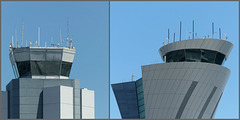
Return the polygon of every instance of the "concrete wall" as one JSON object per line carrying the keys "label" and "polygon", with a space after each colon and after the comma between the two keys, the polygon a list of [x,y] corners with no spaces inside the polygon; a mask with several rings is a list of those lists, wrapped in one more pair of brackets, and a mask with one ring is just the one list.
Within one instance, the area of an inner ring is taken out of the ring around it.
{"label": "concrete wall", "polygon": [[94,91],[86,89],[86,88],[82,89],[81,90],[81,94],[80,92],[81,100],[81,119],[94,119],[95,117],[95,102]]}
{"label": "concrete wall", "polygon": [[[15,48],[12,50],[14,55],[14,58],[16,62],[25,61],[59,61],[73,62],[76,51],[75,49],[71,49],[62,47],[24,47],[22,48]],[[11,54],[10,55],[11,57]]]}
{"label": "concrete wall", "polygon": [[7,119],[8,117],[8,92],[6,91],[1,91],[1,119]]}
{"label": "concrete wall", "polygon": [[218,65],[209,63],[193,62],[175,62],[171,63],[167,63],[148,65],[142,66],[142,76],[144,93],[145,115],[145,119],[152,119],[156,118],[161,119],[174,119],[178,118],[183,119],[209,119],[213,117],[216,110],[216,107],[224,90],[227,81],[230,74],[230,70],[225,67]]}
{"label": "concrete wall", "polygon": [[62,86],[56,86],[54,87],[50,87],[44,88],[43,93],[43,119],[73,119],[73,89],[72,87]]}
{"label": "concrete wall", "polygon": [[80,119],[80,81],[75,79],[36,79],[20,78],[18,79],[14,79],[8,84],[6,89],[9,93],[9,107],[8,105],[9,113],[9,118],[32,119],[37,119],[35,118],[42,119],[43,117],[43,94],[42,92],[44,88],[49,87],[59,86],[61,85],[66,86],[73,87],[73,111],[73,115],[75,119]]}

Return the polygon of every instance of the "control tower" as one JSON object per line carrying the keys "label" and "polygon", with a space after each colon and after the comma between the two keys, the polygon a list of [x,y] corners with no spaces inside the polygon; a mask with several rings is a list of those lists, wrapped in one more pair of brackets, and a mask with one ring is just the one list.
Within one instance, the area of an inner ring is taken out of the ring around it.
{"label": "control tower", "polygon": [[11,80],[6,87],[6,91],[2,93],[3,97],[2,98],[2,117],[13,119],[75,119],[90,118],[94,118],[94,91],[89,90],[85,89],[80,89],[80,80],[76,79],[69,79],[71,69],[76,51],[74,47],[30,47],[16,47],[10,46],[10,59],[14,73],[16,78]]}
{"label": "control tower", "polygon": [[127,119],[131,118],[150,119],[210,119],[214,118],[215,113],[231,71],[222,65],[227,60],[233,46],[233,44],[224,39],[216,39],[212,38],[199,38],[184,40],[173,42],[163,46],[158,50],[164,63],[146,65],[142,66],[142,77],[136,81],[112,84],[112,88],[114,92],[122,118]]}

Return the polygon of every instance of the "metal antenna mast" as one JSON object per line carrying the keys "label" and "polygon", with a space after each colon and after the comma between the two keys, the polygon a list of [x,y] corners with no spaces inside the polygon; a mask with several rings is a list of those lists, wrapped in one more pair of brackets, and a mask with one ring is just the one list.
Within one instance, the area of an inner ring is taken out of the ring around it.
{"label": "metal antenna mast", "polygon": [[23,45],[23,38],[24,26],[24,20],[22,23],[22,37],[21,44],[21,48]]}
{"label": "metal antenna mast", "polygon": [[214,38],[214,23],[212,21],[212,38]]}
{"label": "metal antenna mast", "polygon": [[16,47],[18,47],[17,35],[16,30],[16,26],[15,29],[15,37]]}
{"label": "metal antenna mast", "polygon": [[168,30],[168,45],[169,43],[169,28]]}
{"label": "metal antenna mast", "polygon": [[193,40],[194,38],[194,19],[193,21],[193,32],[192,30]]}
{"label": "metal antenna mast", "polygon": [[174,32],[173,42],[175,42],[175,34]]}
{"label": "metal antenna mast", "polygon": [[68,17],[67,20],[67,49],[68,47],[69,42],[68,44],[69,41],[69,26]]}
{"label": "metal antenna mast", "polygon": [[221,39],[221,28],[219,28],[219,39]]}
{"label": "metal antenna mast", "polygon": [[38,46],[40,46],[40,27],[38,27]]}
{"label": "metal antenna mast", "polygon": [[181,40],[181,28],[182,22],[180,20],[180,42]]}
{"label": "metal antenna mast", "polygon": [[60,41],[62,47],[62,42],[61,31],[61,27],[60,30]]}
{"label": "metal antenna mast", "polygon": [[13,39],[14,39],[12,34],[12,46],[13,48],[14,46],[14,40]]}

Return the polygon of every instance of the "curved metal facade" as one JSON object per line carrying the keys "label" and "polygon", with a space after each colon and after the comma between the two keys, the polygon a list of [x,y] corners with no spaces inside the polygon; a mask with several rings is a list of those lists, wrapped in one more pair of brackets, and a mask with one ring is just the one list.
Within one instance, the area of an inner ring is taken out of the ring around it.
{"label": "curved metal facade", "polygon": [[205,49],[219,52],[225,55],[225,56],[227,60],[228,55],[229,55],[231,50],[233,46],[233,44],[225,40],[213,39],[190,39],[192,40],[187,40],[179,41],[172,43],[168,44],[164,46],[159,49],[159,52],[163,60],[163,57],[166,53],[177,50],[184,49]]}
{"label": "curved metal facade", "polygon": [[[217,107],[222,95],[229,76],[230,74],[230,70],[222,65],[222,62],[227,59],[232,48],[233,44],[225,40],[213,39],[195,39],[189,40],[180,41],[168,44],[160,48],[159,51],[161,57],[166,63],[147,65],[142,66],[142,91],[143,95],[142,97],[144,101],[142,110],[144,111],[142,117],[137,117],[135,118],[156,119],[211,119],[214,117]],[[118,99],[122,99],[124,98],[115,97]],[[114,96],[118,96],[116,92]],[[136,107],[135,111],[139,110]],[[137,93],[137,90],[133,91]],[[130,104],[127,101],[126,104]],[[140,103],[138,100],[138,104]],[[122,106],[118,104],[120,107]]]}
{"label": "curved metal facade", "polygon": [[142,75],[144,96],[145,112],[145,118],[148,119],[156,118],[161,119],[174,119],[178,118],[183,119],[191,119],[195,118],[202,119],[208,119],[213,117],[219,100],[222,93],[224,89],[228,78],[230,74],[230,70],[222,66],[213,64],[197,62],[178,62],[173,63],[167,63],[157,64],[142,66]]}
{"label": "curved metal facade", "polygon": [[[224,90],[227,81],[230,74],[230,70],[223,66],[214,63],[198,62],[192,62],[186,61],[182,62],[179,61],[173,62],[149,65],[142,66],[142,76],[144,96],[145,112],[145,118],[148,119],[156,118],[161,119],[209,119],[213,118],[219,101]],[[209,39],[195,39],[191,40],[187,40],[175,42],[164,46],[159,49],[159,52],[163,60],[166,54],[170,52],[179,50],[196,49],[203,49],[207,50],[216,51],[225,55],[225,60],[226,60],[233,46],[232,43],[225,40]]]}

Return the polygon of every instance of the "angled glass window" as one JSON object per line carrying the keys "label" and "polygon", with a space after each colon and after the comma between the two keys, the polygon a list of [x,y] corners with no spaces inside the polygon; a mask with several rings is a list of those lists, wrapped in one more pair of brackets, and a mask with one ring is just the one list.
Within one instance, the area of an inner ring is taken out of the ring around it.
{"label": "angled glass window", "polygon": [[68,76],[68,78],[71,70],[72,63],[62,61],[61,74],[61,75],[66,76]]}
{"label": "angled glass window", "polygon": [[166,54],[166,58],[167,62],[180,62],[185,61],[185,55],[184,50],[176,50],[178,51],[173,51]]}
{"label": "angled glass window", "polygon": [[145,117],[145,111],[141,111],[143,112],[140,112],[140,119],[144,119]]}
{"label": "angled glass window", "polygon": [[31,61],[31,65],[32,75],[45,75],[45,71],[44,66],[45,62],[43,61]]}
{"label": "angled glass window", "polygon": [[224,57],[225,59],[225,55],[221,53],[218,52],[216,56],[215,63],[221,65],[223,65],[221,64],[225,61]]}
{"label": "angled glass window", "polygon": [[201,62],[214,63],[219,65],[223,65],[225,61],[225,55],[216,51],[209,50],[203,49],[186,49],[184,50],[180,50],[172,51],[166,54],[166,62],[185,62],[183,61],[192,62]]}
{"label": "angled glass window", "polygon": [[137,80],[136,83],[136,87],[143,85],[142,84],[142,78],[141,78]]}
{"label": "angled glass window", "polygon": [[201,62],[203,62],[214,63],[215,57],[217,53],[216,51],[207,50],[203,50],[202,48],[201,52],[202,52]]}
{"label": "angled glass window", "polygon": [[191,62],[200,62],[201,60],[201,53],[200,49],[187,49],[185,50],[186,54],[186,61]]}
{"label": "angled glass window", "polygon": [[58,61],[45,61],[44,70],[46,75],[59,75],[60,73],[60,65],[61,67],[60,63],[62,62]]}
{"label": "angled glass window", "polygon": [[30,62],[28,61],[23,61],[21,62],[17,62],[17,66],[20,77],[25,76],[30,76],[31,74]]}

